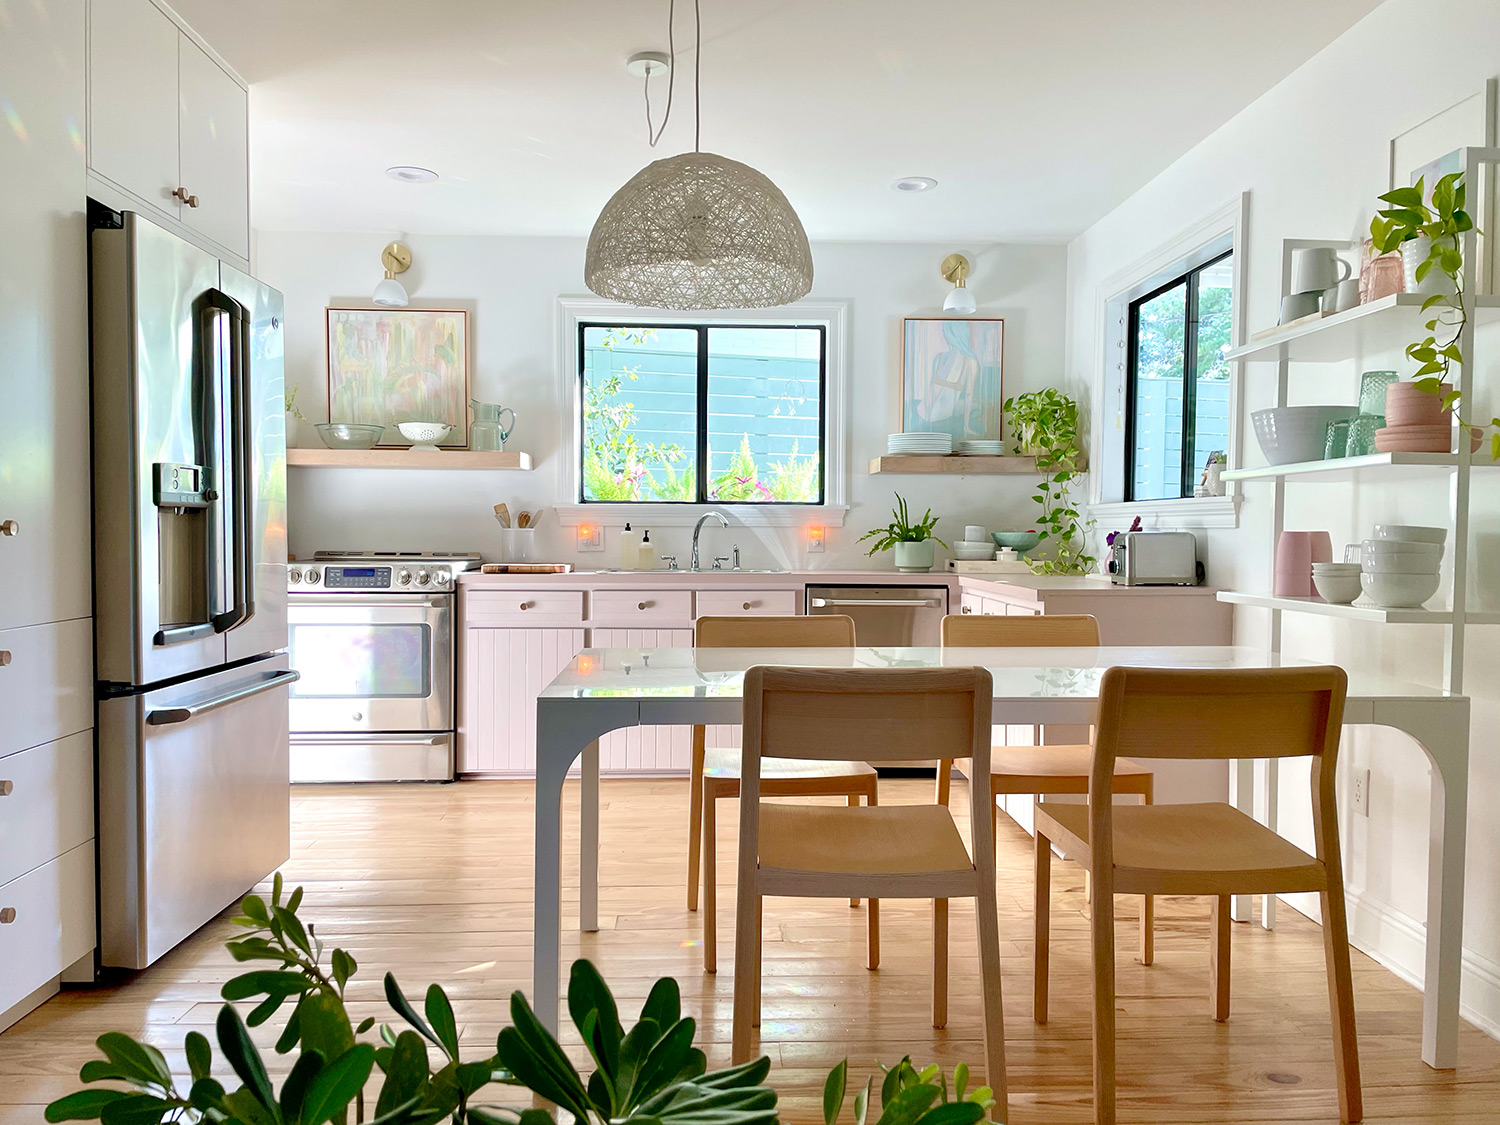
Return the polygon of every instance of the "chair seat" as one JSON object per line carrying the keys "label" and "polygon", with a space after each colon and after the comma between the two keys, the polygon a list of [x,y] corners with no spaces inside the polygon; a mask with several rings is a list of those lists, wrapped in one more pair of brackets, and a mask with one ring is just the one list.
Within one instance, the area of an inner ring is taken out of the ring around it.
{"label": "chair seat", "polygon": [[[1112,810],[1114,830],[1113,853],[1118,893],[1224,894],[1309,891],[1322,889],[1327,879],[1320,861],[1226,802],[1193,804],[1117,805]],[[1087,851],[1089,835],[1088,805],[1041,801],[1036,807],[1037,830],[1079,860]]]}
{"label": "chair seat", "polygon": [[938,805],[856,807],[784,805],[765,803],[760,806],[759,859],[761,868],[830,874],[864,874],[973,873],[973,863],[947,808]]}
{"label": "chair seat", "polygon": [[[992,748],[991,775],[1023,775],[1043,777],[1089,777],[1092,760],[1092,746],[1084,745],[1009,746],[997,745]],[[1150,768],[1121,757],[1115,761],[1115,777],[1148,777],[1153,774]]]}
{"label": "chair seat", "polygon": [[[876,771],[865,762],[824,760],[775,758],[767,757],[761,761],[761,777],[766,781],[777,779],[831,779],[875,776]],[[710,747],[705,750],[703,776],[721,779],[738,779],[741,775],[741,755],[739,749]]]}

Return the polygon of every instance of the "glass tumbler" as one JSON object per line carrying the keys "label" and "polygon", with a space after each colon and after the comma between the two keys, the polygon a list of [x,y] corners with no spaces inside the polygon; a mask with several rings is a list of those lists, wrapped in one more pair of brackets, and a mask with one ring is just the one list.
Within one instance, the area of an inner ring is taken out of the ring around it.
{"label": "glass tumbler", "polygon": [[1386,427],[1386,421],[1383,415],[1363,413],[1348,423],[1346,442],[1346,455],[1350,457],[1368,456],[1376,453],[1375,432]]}
{"label": "glass tumbler", "polygon": [[1396,371],[1369,371],[1362,374],[1360,386],[1359,409],[1361,415],[1383,415],[1386,401],[1386,388],[1400,379]]}
{"label": "glass tumbler", "polygon": [[1326,434],[1323,459],[1335,459],[1345,457],[1348,451],[1348,440],[1351,424],[1349,419],[1339,419],[1329,423]]}

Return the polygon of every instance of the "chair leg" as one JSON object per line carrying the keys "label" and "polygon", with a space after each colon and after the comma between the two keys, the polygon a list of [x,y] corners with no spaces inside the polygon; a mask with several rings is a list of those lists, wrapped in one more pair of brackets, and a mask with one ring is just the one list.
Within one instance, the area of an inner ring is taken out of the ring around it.
{"label": "chair leg", "polygon": [[986,1081],[990,1085],[997,1103],[989,1119],[1000,1123],[1009,1121],[1003,1018],[1002,989],[998,925],[998,907],[994,879],[980,881],[975,901],[986,1059]]}
{"label": "chair leg", "polygon": [[754,902],[753,919],[753,933],[754,951],[752,963],[753,975],[752,1016],[753,1026],[757,1028],[761,1027],[761,1014],[763,982],[763,898],[757,895]]}
{"label": "chair leg", "polygon": [[1230,944],[1230,895],[1219,895],[1212,898],[1212,927],[1211,986],[1212,1014],[1215,1021],[1222,1022],[1228,1020],[1230,1008],[1231,955]]}
{"label": "chair leg", "polygon": [[1326,968],[1333,1021],[1334,1050],[1341,1122],[1352,1123],[1362,1121],[1362,1093],[1345,904],[1341,884],[1322,892],[1321,899]]}
{"label": "chair leg", "polygon": [[716,789],[710,793],[705,789],[702,805],[702,890],[704,911],[703,916],[703,968],[706,973],[717,973],[717,838],[716,811],[719,794]]}
{"label": "chair leg", "polygon": [[687,904],[690,911],[697,911],[699,888],[699,863],[701,847],[703,795],[703,776],[706,752],[706,729],[702,726],[693,726],[692,731],[692,755],[690,777],[690,800],[687,889]]}
{"label": "chair leg", "polygon": [[946,1026],[948,1011],[948,930],[949,912],[947,899],[933,899],[933,965],[932,1026],[940,1029]]}
{"label": "chair leg", "polygon": [[1052,853],[1050,841],[1038,831],[1035,838],[1034,935],[1034,1021],[1044,1025],[1048,1019],[1050,955],[1050,877]]}
{"label": "chair leg", "polygon": [[[851,791],[847,796],[847,803],[850,808],[858,807],[859,803],[859,795]],[[850,897],[849,904],[851,908],[858,908],[861,899],[855,897]]]}
{"label": "chair leg", "polygon": [[758,998],[760,973],[758,927],[760,901],[753,876],[746,878],[742,872],[737,891],[732,1022],[732,1059],[735,1065],[750,1061],[753,1029],[758,1023]]}
{"label": "chair leg", "polygon": [[949,804],[951,785],[951,776],[953,764],[953,759],[939,759],[936,777],[936,803],[945,806]]}
{"label": "chair leg", "polygon": [[[1142,906],[1140,944],[1140,963],[1149,966],[1154,963],[1154,896],[1146,895],[1143,899]],[[1153,803],[1153,777],[1147,776],[1144,781],[1142,796],[1142,804],[1149,805]]]}
{"label": "chair leg", "polygon": [[[880,956],[879,899],[871,897],[867,903],[867,968],[872,971],[879,969]],[[873,779],[865,800],[868,806],[873,807],[878,805],[878,787]]]}
{"label": "chair leg", "polygon": [[1093,1088],[1095,1103],[1095,1125],[1114,1125],[1116,1118],[1115,1090],[1116,1058],[1114,935],[1114,913],[1111,907],[1113,896],[1109,889],[1095,886],[1096,898],[1090,919],[1094,1009],[1093,1014]]}

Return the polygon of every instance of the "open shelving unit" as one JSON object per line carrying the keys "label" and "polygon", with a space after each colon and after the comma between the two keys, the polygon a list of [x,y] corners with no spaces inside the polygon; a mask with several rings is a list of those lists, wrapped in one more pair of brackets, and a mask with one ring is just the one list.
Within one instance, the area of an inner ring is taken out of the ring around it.
{"label": "open shelving unit", "polygon": [[496,452],[452,449],[442,449],[435,452],[414,452],[407,448],[341,449],[303,447],[287,449],[287,464],[291,467],[318,468],[334,468],[445,470],[530,471],[533,466],[531,456],[524,452]]}

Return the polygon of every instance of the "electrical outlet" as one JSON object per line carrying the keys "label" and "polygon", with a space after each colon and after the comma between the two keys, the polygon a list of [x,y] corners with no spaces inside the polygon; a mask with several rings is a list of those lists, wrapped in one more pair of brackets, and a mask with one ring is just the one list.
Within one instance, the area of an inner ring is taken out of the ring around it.
{"label": "electrical outlet", "polygon": [[1354,812],[1365,817],[1369,817],[1369,793],[1371,774],[1370,769],[1356,769],[1353,774],[1351,803]]}
{"label": "electrical outlet", "polygon": [[807,552],[812,553],[823,553],[824,547],[825,529],[821,526],[813,526],[808,528],[807,539]]}
{"label": "electrical outlet", "polygon": [[576,549],[580,552],[603,552],[603,531],[601,526],[596,524],[579,524],[576,529]]}

